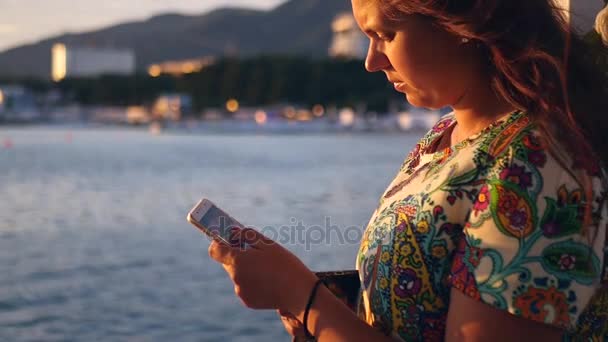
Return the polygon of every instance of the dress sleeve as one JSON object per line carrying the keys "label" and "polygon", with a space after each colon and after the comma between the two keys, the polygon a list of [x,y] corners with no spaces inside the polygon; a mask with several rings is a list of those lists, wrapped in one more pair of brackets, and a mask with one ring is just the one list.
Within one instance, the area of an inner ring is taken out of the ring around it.
{"label": "dress sleeve", "polygon": [[556,326],[569,331],[574,330],[580,315],[586,308],[590,299],[598,289],[604,260],[603,251],[606,231],[604,218],[596,217],[595,224],[601,223],[601,230],[592,230],[586,235],[581,233],[586,200],[585,194],[578,182],[554,160],[542,151],[523,150],[517,152],[518,157],[493,167],[475,186],[476,196],[469,209],[469,213],[453,256],[450,278],[452,287],[477,300],[520,317]]}

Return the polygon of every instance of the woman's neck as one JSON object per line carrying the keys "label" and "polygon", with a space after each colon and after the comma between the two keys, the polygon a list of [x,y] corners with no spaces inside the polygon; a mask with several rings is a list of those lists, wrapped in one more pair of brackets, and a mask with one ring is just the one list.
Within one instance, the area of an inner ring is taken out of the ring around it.
{"label": "woman's neck", "polygon": [[471,87],[452,107],[455,115],[456,125],[452,131],[451,140],[451,144],[453,145],[479,132],[501,117],[510,113],[517,109],[496,94],[487,83],[476,87]]}

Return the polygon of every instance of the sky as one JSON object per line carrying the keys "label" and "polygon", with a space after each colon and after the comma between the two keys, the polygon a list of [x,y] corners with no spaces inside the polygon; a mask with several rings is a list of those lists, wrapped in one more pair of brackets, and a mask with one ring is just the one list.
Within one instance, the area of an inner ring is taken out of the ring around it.
{"label": "sky", "polygon": [[261,9],[271,9],[285,0],[0,0],[0,51],[67,32],[78,32],[105,27],[110,25],[133,20],[143,20],[160,13],[175,12],[187,14],[201,14],[211,9],[227,6],[234,7],[238,6]]}

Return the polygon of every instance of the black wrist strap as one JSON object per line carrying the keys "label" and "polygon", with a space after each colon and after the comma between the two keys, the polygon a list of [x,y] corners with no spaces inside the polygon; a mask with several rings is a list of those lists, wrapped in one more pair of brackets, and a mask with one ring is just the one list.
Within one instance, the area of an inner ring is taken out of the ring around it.
{"label": "black wrist strap", "polygon": [[314,337],[310,332],[307,325],[308,323],[308,318],[310,309],[314,301],[318,289],[321,284],[325,284],[323,280],[319,279],[314,285],[313,287],[310,295],[305,309],[303,321],[303,325],[307,339],[313,339]]}

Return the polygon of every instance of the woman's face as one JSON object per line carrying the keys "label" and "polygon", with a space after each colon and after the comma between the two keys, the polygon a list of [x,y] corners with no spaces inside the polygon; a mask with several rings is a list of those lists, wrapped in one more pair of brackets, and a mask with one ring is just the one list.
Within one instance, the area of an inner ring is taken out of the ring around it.
{"label": "woman's face", "polygon": [[384,71],[389,82],[393,83],[397,91],[404,93],[411,104],[418,107],[439,108],[456,105],[469,88],[476,69],[473,65],[474,54],[458,38],[438,28],[427,19],[416,15],[404,16],[403,21],[397,24],[388,21],[383,15],[375,0],[352,0],[353,13],[360,28],[369,38],[370,42],[365,65],[369,72]]}

